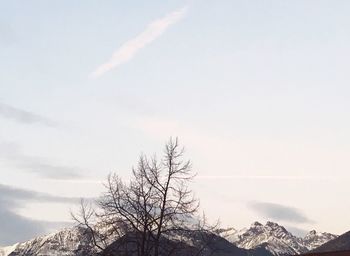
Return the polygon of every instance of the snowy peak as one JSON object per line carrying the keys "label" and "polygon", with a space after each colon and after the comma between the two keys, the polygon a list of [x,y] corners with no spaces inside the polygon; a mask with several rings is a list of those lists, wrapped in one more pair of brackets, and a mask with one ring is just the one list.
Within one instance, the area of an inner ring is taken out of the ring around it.
{"label": "snowy peak", "polygon": [[258,234],[262,233],[266,233],[273,234],[279,237],[287,236],[291,236],[292,234],[287,231],[284,227],[279,225],[279,224],[269,221],[264,225],[258,222],[254,222],[250,227],[250,228],[245,231],[246,232]]}
{"label": "snowy peak", "polygon": [[293,236],[290,232],[287,231],[284,227],[279,225],[279,224],[272,222],[268,221],[264,227],[265,231],[269,231],[270,233],[274,234],[278,237]]}
{"label": "snowy peak", "polygon": [[315,230],[311,230],[303,239],[304,245],[309,249],[307,250],[312,250],[320,246],[325,243],[338,237],[339,236],[330,233],[322,232],[318,232]]}
{"label": "snowy peak", "polygon": [[261,223],[256,221],[257,222],[255,222],[251,224],[251,228],[254,228],[263,226]]}
{"label": "snowy peak", "polygon": [[269,221],[264,225],[259,222],[252,223],[249,228],[242,229],[237,231],[233,228],[225,234],[224,238],[225,238],[239,247],[246,249],[253,249],[259,247],[263,247],[275,255],[287,255],[300,254],[316,248],[324,243],[337,237],[336,235],[325,233],[319,233],[314,230],[311,231],[303,238],[295,236],[278,223]]}
{"label": "snowy peak", "polygon": [[299,244],[298,238],[294,236],[283,227],[273,222],[268,221],[264,226],[258,222],[253,223],[247,231],[241,232],[236,236],[237,240],[231,242],[233,242],[239,247],[247,249],[252,249],[261,246],[265,247],[267,249],[275,255],[294,254],[302,253],[308,251],[300,242]]}
{"label": "snowy peak", "polygon": [[312,230],[305,236],[308,237],[308,236],[312,237],[316,235],[317,235],[317,231],[316,230]]}
{"label": "snowy peak", "polygon": [[231,242],[233,242],[229,240],[238,233],[238,229],[237,231],[236,229],[231,227],[232,228],[221,229],[217,230],[216,233],[227,240]]}
{"label": "snowy peak", "polygon": [[90,251],[89,240],[89,236],[85,229],[80,228],[76,227],[77,228],[68,228],[52,234],[45,236],[41,236],[33,239],[26,242],[17,244],[11,247],[7,247],[6,246],[7,250],[3,250],[3,255],[0,249],[0,256],[34,255],[38,256],[57,255],[74,256],[78,256],[89,255]]}
{"label": "snowy peak", "polygon": [[[86,228],[72,228],[71,229],[67,229],[45,236],[38,237],[29,241],[15,245],[9,252],[2,251],[1,256],[72,256],[101,255],[99,250],[92,248],[91,243],[91,235]],[[162,249],[167,247],[165,246],[172,246],[176,243],[178,243],[176,247],[184,251],[174,253],[174,255],[192,255],[193,250],[199,250],[203,256],[214,255],[216,250],[225,251],[225,255],[231,255],[244,256],[248,255],[257,256],[271,256],[270,252],[263,249],[251,250],[247,251],[234,245],[221,237],[216,235],[212,236],[210,232],[196,231],[187,232],[183,234],[176,232],[168,237],[164,237]],[[121,241],[113,240],[107,247],[106,255],[111,255],[108,250],[114,250],[118,249],[126,241],[123,239],[129,239],[126,235]],[[210,241],[210,246],[205,245],[207,241]],[[130,244],[134,244],[135,240],[130,240]],[[234,229],[222,230],[225,231],[230,232]],[[201,249],[202,245],[206,246],[204,250]],[[177,233],[179,236],[180,240],[177,240]],[[167,254],[159,254],[162,255],[169,255]]]}
{"label": "snowy peak", "polygon": [[[236,246],[245,249],[265,249],[276,256],[301,254],[314,249],[331,240],[335,239],[338,236],[328,233],[323,233],[312,230],[303,238],[295,236],[279,224],[269,221],[264,225],[258,222],[254,222],[250,227],[239,230],[231,228],[217,230],[217,234],[229,241],[226,245]],[[26,242],[13,245],[14,246],[0,248],[0,256],[15,256],[32,255],[41,256],[54,255],[75,256],[92,255],[93,249],[90,247],[91,243],[91,234],[84,228],[75,227],[73,228],[68,228],[58,232],[45,236],[38,237]]]}
{"label": "snowy peak", "polygon": [[0,256],[7,256],[14,251],[18,244],[14,244],[16,245],[4,247],[0,247]]}

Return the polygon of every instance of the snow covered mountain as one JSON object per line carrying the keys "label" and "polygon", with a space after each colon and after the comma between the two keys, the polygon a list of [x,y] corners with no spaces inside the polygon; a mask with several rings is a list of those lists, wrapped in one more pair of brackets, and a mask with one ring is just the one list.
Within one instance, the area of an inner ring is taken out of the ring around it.
{"label": "snow covered mountain", "polygon": [[12,252],[14,251],[18,244],[15,244],[15,245],[4,247],[1,248],[0,246],[0,256],[7,256]]}
{"label": "snow covered mountain", "polygon": [[[336,238],[324,244],[312,251],[312,253],[321,253],[339,251],[348,252],[349,254],[350,250],[350,231],[349,231],[345,233]],[[330,255],[332,254],[327,254]]]}
{"label": "snow covered mountain", "polygon": [[85,229],[74,227],[76,228],[67,228],[61,231],[45,236],[38,237],[23,243],[19,243],[9,247],[0,248],[0,256],[46,256],[50,255],[71,256],[79,256],[90,255],[91,249],[89,245],[89,236],[86,234]]}
{"label": "snow covered mountain", "polygon": [[319,233],[314,230],[312,231],[303,238],[295,236],[286,230],[284,227],[269,221],[264,225],[258,222],[254,222],[249,228],[245,228],[241,230],[229,229],[224,230],[220,234],[228,240],[241,248],[250,249],[259,247],[263,247],[275,255],[292,255],[304,253],[310,250],[312,250],[329,241],[336,238],[338,236],[327,233]]}
{"label": "snow covered mountain", "polygon": [[332,234],[324,232],[318,232],[314,230],[311,230],[303,239],[304,244],[308,249],[309,250],[313,250],[330,241],[333,240],[339,236]]}
{"label": "snow covered mountain", "polygon": [[[89,242],[91,238],[84,228],[75,228],[67,229],[45,236],[38,237],[29,241],[23,243],[19,243],[13,246],[0,249],[1,253],[0,256],[78,256],[97,255],[95,251],[90,246]],[[176,237],[172,239],[165,238],[162,240],[165,246],[162,246],[163,250],[167,245],[177,243],[175,247],[177,247],[182,250],[173,255],[191,255],[187,252],[196,252],[198,248],[201,249],[201,242],[207,241],[199,239],[206,235],[210,244],[206,245],[200,254],[204,256],[214,255],[219,256],[228,256],[232,255],[239,256],[272,256],[271,253],[263,248],[257,248],[249,250],[238,247],[219,236],[212,233],[194,231],[188,234],[189,238],[179,242]],[[119,250],[125,241],[121,237],[122,245],[118,240],[110,244],[107,248],[106,255],[110,255],[110,251]],[[132,241],[131,244],[135,245]]]}
{"label": "snow covered mountain", "polygon": [[[256,251],[250,251],[249,255],[266,255],[270,254],[277,255],[293,255],[303,253],[314,249],[327,242],[336,238],[338,236],[327,233],[319,233],[313,230],[303,238],[295,236],[288,232],[284,227],[272,222],[268,222],[264,225],[256,221],[248,228],[237,230],[233,228],[222,229],[217,233],[225,239],[217,239],[217,244],[231,252],[236,252],[232,255],[246,255],[247,250],[260,250],[260,252]],[[67,228],[61,231],[45,236],[38,237],[23,243],[19,243],[12,246],[0,248],[0,256],[27,256],[31,255],[40,256],[75,256],[92,255],[93,250],[90,246],[91,238],[84,228],[73,227],[75,228]]]}

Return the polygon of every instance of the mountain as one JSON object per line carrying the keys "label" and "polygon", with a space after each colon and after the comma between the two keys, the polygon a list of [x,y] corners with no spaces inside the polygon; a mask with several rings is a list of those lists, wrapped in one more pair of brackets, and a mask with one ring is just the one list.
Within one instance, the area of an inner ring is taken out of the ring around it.
{"label": "mountain", "polygon": [[324,232],[316,232],[315,230],[311,230],[303,239],[303,244],[307,247],[309,251],[314,250],[314,249],[319,247],[324,244],[337,238],[338,236],[336,235]]}
{"label": "mountain", "polygon": [[[214,233],[203,233],[203,231],[192,231],[186,234],[172,234],[163,239],[163,244],[174,245],[181,247],[183,251],[178,255],[189,255],[191,251],[205,248],[203,255],[229,256],[227,255],[240,256],[245,256],[250,255],[254,256],[289,255],[293,255],[305,253],[318,248],[314,251],[341,250],[350,249],[350,232],[338,237],[335,235],[327,233],[319,233],[315,231],[311,231],[303,238],[295,236],[288,232],[284,227],[272,222],[268,222],[264,225],[258,222],[254,222],[250,227],[239,230],[233,228],[221,229]],[[23,243],[19,243],[9,247],[0,248],[0,256],[59,256],[72,256],[95,255],[94,249],[90,246],[91,236],[87,230],[83,228],[73,227],[75,228],[67,228],[55,233],[38,237]],[[110,244],[107,251],[112,251],[127,238],[122,238]],[[211,243],[206,243],[204,247],[202,242],[209,238]],[[184,238],[181,242],[178,237]]]}
{"label": "mountain", "polygon": [[265,248],[275,255],[291,255],[303,253],[309,251],[303,244],[301,239],[293,235],[284,228],[284,227],[272,222],[267,222],[265,226],[258,222],[254,222],[248,229],[244,229],[232,235],[229,239],[230,241],[239,247],[243,248],[248,249],[256,248],[257,246],[261,246]]}
{"label": "mountain", "polygon": [[303,254],[303,256],[350,256],[350,250],[346,250],[348,251],[337,251],[327,252],[311,253]]}
{"label": "mountain", "polygon": [[286,230],[284,227],[269,221],[264,225],[258,222],[254,222],[249,228],[245,228],[241,230],[231,229],[222,230],[220,234],[229,241],[241,248],[248,249],[253,249],[258,247],[262,247],[268,250],[274,255],[292,255],[305,253],[337,237],[336,235],[325,233],[319,233],[313,230],[303,238],[295,236]]}
{"label": "mountain", "polygon": [[[187,234],[180,234],[177,232],[168,237],[163,237],[160,241],[160,255],[166,255],[181,256],[185,255],[189,256],[193,255],[210,256],[273,256],[270,252],[263,248],[247,249],[239,248],[222,237],[210,232],[200,231],[185,231]],[[102,256],[132,256],[137,255],[134,240],[130,238],[123,237],[110,245],[102,254]],[[125,248],[128,248],[128,252],[125,254]],[[176,251],[172,250],[176,247]],[[176,237],[182,237],[179,239]]]}
{"label": "mountain", "polygon": [[312,252],[319,253],[324,252],[343,251],[349,250],[350,252],[350,231],[348,232],[347,232],[334,239],[327,242],[313,250],[312,251]]}
{"label": "mountain", "polygon": [[91,255],[92,250],[89,244],[90,238],[85,229],[76,227],[72,228],[67,228],[58,232],[45,236],[38,237],[23,243],[19,243],[13,246],[8,248],[7,252],[4,253],[3,256],[47,256],[52,255],[69,256],[78,256]]}
{"label": "mountain", "polygon": [[15,245],[4,247],[1,248],[0,246],[0,256],[7,256],[12,252],[14,251],[18,244],[15,244]]}
{"label": "mountain", "polygon": [[[45,236],[38,237],[23,243],[19,243],[11,247],[7,247],[0,249],[0,256],[75,256],[98,255],[90,245],[91,237],[86,229],[75,227],[73,228],[67,228],[61,231]],[[192,255],[192,252],[198,252],[200,248],[203,250],[200,255],[205,256],[209,255],[218,256],[272,256],[272,254],[264,248],[259,247],[252,249],[248,249],[239,248],[225,239],[213,233],[198,231],[192,231],[184,236],[182,241],[178,240],[178,234],[174,234],[162,239],[163,248],[174,248],[174,246],[181,249],[177,255]],[[120,251],[121,245],[125,245],[125,237],[122,238],[110,244],[102,254],[103,256],[119,255],[117,256],[126,255],[119,251],[115,253],[116,247]],[[132,240],[126,243],[129,249],[130,244],[133,244]],[[130,253],[126,254],[130,256],[134,254]]]}

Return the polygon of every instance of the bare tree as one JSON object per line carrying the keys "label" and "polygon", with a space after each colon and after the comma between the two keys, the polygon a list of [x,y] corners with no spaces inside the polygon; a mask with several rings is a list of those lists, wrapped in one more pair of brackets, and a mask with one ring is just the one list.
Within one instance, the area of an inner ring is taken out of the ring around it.
{"label": "bare tree", "polygon": [[[92,234],[92,242],[101,250],[107,245],[114,241],[118,241],[113,248],[121,254],[124,250],[125,255],[154,256],[164,255],[164,247],[169,247],[169,242],[166,246],[163,241],[168,241],[171,236],[177,233],[179,238],[188,230],[195,226],[193,222],[200,202],[193,196],[193,192],[189,189],[189,183],[193,178],[190,161],[183,159],[184,149],[178,145],[178,138],[168,140],[165,146],[163,157],[159,160],[155,157],[151,158],[141,155],[137,167],[133,168],[130,182],[125,182],[116,174],[110,174],[105,185],[106,191],[97,202],[98,207],[96,211],[82,204],[80,215],[73,217],[79,224],[85,226]],[[166,255],[172,255],[177,250],[174,242],[172,248],[167,251]],[[96,225],[91,225],[91,219],[96,219]]]}

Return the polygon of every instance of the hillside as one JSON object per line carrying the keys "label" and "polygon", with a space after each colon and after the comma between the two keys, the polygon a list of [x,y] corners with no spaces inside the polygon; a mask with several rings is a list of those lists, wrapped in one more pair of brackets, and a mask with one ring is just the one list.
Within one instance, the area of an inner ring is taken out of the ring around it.
{"label": "hillside", "polygon": [[345,251],[349,250],[350,252],[350,231],[349,231],[330,241],[324,244],[313,250],[311,251],[315,253],[337,251]]}

